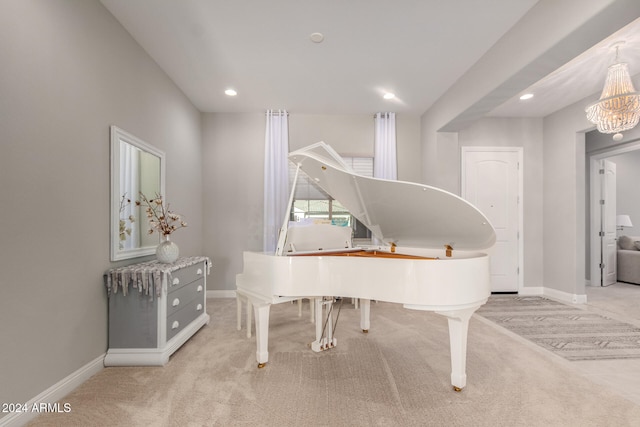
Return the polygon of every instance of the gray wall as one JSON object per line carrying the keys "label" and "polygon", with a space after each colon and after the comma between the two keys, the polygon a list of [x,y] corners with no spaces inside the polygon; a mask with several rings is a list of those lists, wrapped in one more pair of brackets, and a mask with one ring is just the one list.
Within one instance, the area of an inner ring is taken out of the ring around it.
{"label": "gray wall", "polygon": [[[262,251],[263,203],[263,176],[265,121],[264,114],[230,114],[211,113],[203,115],[203,148],[205,208],[205,253],[212,255],[214,265],[208,285],[209,290],[235,290],[235,275],[242,271],[242,252],[247,250]],[[291,113],[289,117],[290,151],[324,140],[340,153],[347,155],[373,155],[374,124],[372,115],[308,115]],[[421,176],[420,155],[419,117],[414,116],[397,115],[398,179],[417,182]]]}
{"label": "gray wall", "polygon": [[430,163],[435,163],[439,173],[432,178],[436,185],[458,194],[460,190],[460,147],[467,145],[476,146],[523,146],[524,157],[524,286],[556,290],[570,296],[584,295],[585,242],[584,229],[585,224],[584,197],[585,190],[584,163],[585,156],[584,131],[591,127],[584,114],[584,107],[588,102],[583,100],[542,119],[484,118],[457,132],[439,132],[435,138],[435,146],[422,148],[431,151]]}
{"label": "gray wall", "polygon": [[3,230],[0,246],[0,402],[25,402],[103,354],[107,348],[107,301],[102,274],[113,265],[109,260],[109,125],[114,124],[165,151],[167,156],[167,196],[175,209],[186,216],[189,227],[176,233],[175,239],[184,255],[202,254],[202,194],[200,114],[172,82],[98,1],[74,0],[21,0],[0,2],[0,140],[3,148],[0,157],[0,198],[3,202],[0,217]]}
{"label": "gray wall", "polygon": [[543,133],[543,120],[522,118],[484,118],[458,132],[442,132],[438,134],[436,148],[433,155],[437,158],[438,176],[434,178],[437,182],[437,186],[459,195],[461,190],[460,184],[461,168],[461,148],[465,146],[514,147],[523,147],[523,209],[524,213],[523,248],[523,283],[525,287],[543,287],[543,266],[542,241],[543,225],[542,215],[543,207],[542,185],[543,165],[542,161]]}
{"label": "gray wall", "polygon": [[211,256],[214,266],[207,281],[207,289],[212,290],[235,290],[235,275],[242,271],[242,252],[246,250],[255,251],[262,251],[263,216],[263,176],[265,121],[265,114],[231,114],[203,114],[203,175],[205,200],[204,213],[206,224],[204,239],[204,251]]}
{"label": "gray wall", "polygon": [[[452,182],[454,174],[448,170],[452,161],[459,157],[456,145],[459,134],[471,127],[470,123],[512,97],[617,29],[627,24],[636,14],[637,2],[612,0],[604,1],[584,1],[573,0],[564,2],[538,2],[521,22],[510,30],[421,117],[422,179],[425,183],[449,189],[456,186]],[[525,203],[537,200],[535,209],[543,214],[534,227],[542,228],[542,235],[534,236],[543,246],[534,247],[533,259],[529,259],[531,248],[525,239],[525,285],[534,286],[541,275],[544,291],[559,297],[570,297],[576,300],[584,296],[585,243],[584,180],[585,141],[584,132],[592,128],[584,113],[584,107],[593,98],[574,104],[544,118],[541,145],[534,149],[540,165],[539,169],[530,169],[532,162],[525,159],[525,169],[542,175],[542,193],[535,193],[540,187],[540,178],[530,177],[536,184],[524,190]],[[549,18],[558,16],[559,8],[573,11],[563,15],[563,25],[548,27]],[[525,235],[530,226],[530,221],[525,220]],[[532,282],[528,276],[532,273],[538,275]]]}
{"label": "gray wall", "polygon": [[584,171],[585,153],[585,131],[592,129],[592,124],[585,118],[584,107],[589,102],[585,99],[544,118],[543,161],[544,165],[543,186],[543,212],[544,230],[543,234],[544,274],[544,283],[546,287],[571,295],[584,295],[585,247],[585,175]]}

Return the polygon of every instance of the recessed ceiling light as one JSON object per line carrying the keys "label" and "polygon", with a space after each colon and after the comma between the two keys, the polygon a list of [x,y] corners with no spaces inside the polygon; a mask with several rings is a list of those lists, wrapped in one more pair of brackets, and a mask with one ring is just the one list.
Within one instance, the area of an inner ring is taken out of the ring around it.
{"label": "recessed ceiling light", "polygon": [[530,93],[526,93],[528,94],[524,94],[518,99],[523,100],[527,100],[533,98],[534,95]]}
{"label": "recessed ceiling light", "polygon": [[234,90],[232,89],[228,89],[224,91],[227,96],[236,96],[237,94],[238,93]]}
{"label": "recessed ceiling light", "polygon": [[324,36],[322,33],[316,32],[317,33],[312,33],[310,36],[311,41],[315,43],[320,43],[324,40]]}
{"label": "recessed ceiling light", "polygon": [[387,92],[383,96],[384,99],[389,100],[395,98],[395,94]]}

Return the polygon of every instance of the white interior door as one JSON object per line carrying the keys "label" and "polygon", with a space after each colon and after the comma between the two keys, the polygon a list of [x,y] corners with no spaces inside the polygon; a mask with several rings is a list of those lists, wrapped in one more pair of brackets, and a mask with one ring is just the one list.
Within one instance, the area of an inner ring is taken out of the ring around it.
{"label": "white interior door", "polygon": [[610,161],[603,159],[601,162],[601,192],[602,196],[601,209],[601,231],[600,235],[601,251],[601,267],[602,286],[607,286],[617,282],[617,256],[616,221],[616,164]]}
{"label": "white interior door", "polygon": [[491,266],[492,292],[515,292],[519,291],[520,257],[520,208],[519,204],[521,200],[520,169],[521,150],[516,147],[511,150],[484,148],[464,147],[462,154],[462,196],[481,210],[488,218],[496,231],[496,244],[489,251]]}

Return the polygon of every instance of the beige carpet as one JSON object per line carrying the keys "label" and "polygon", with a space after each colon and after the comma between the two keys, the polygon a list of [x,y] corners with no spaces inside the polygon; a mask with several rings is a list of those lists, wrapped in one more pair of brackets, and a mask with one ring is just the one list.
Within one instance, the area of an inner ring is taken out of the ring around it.
{"label": "beige carpet", "polygon": [[345,303],[337,330],[338,348],[317,354],[306,348],[315,331],[307,315],[297,318],[297,308],[289,303],[273,306],[271,316],[270,361],[264,369],[256,369],[255,338],[249,339],[235,328],[235,300],[208,300],[212,321],[181,348],[165,367],[106,368],[60,402],[71,404],[71,413],[45,414],[31,422],[31,426],[257,426],[581,426],[634,426],[640,419],[640,407],[590,382],[565,365],[504,334],[496,327],[471,318],[466,387],[460,394],[452,391],[449,379],[450,371],[446,319],[432,313],[407,310],[398,305],[384,303],[372,304],[372,326],[369,334],[363,336],[358,327],[359,312]]}

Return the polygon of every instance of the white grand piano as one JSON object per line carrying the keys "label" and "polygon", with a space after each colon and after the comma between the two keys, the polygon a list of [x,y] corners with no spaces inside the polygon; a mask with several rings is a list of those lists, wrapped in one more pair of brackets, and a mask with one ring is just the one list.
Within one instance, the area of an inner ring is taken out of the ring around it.
{"label": "white grand piano", "polygon": [[315,352],[337,346],[337,339],[332,336],[331,318],[321,321],[323,306],[328,313],[333,297],[356,298],[360,301],[361,327],[364,332],[369,330],[370,300],[398,303],[408,309],[432,311],[447,317],[450,337],[451,381],[455,390],[460,391],[466,384],[466,352],[468,323],[473,313],[486,302],[490,294],[490,268],[488,254],[481,252],[495,244],[495,232],[488,220],[478,209],[458,196],[437,188],[414,183],[371,178],[355,174],[332,148],[321,142],[289,154],[289,159],[297,166],[296,177],[301,169],[321,188],[344,206],[373,233],[381,245],[364,248],[351,247],[350,228],[328,225],[301,227],[289,226],[289,217],[295,184],[289,202],[289,208],[281,230],[276,253],[244,252],[244,271],[236,276],[237,291],[247,297],[254,307],[258,366],[263,367],[268,361],[269,312],[271,304],[308,298],[315,303],[316,339],[311,346]]}

